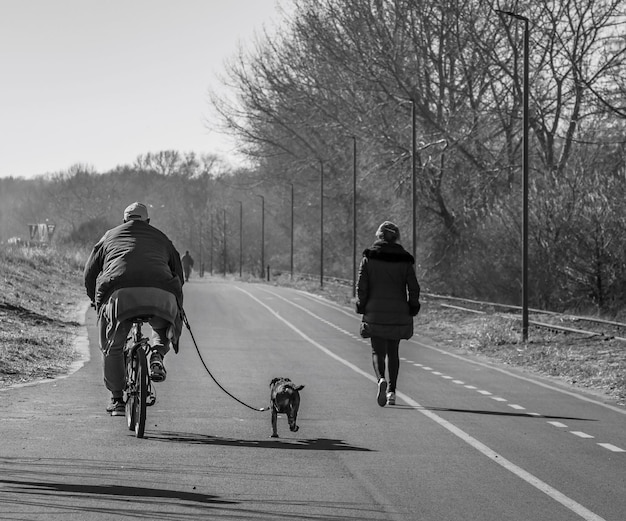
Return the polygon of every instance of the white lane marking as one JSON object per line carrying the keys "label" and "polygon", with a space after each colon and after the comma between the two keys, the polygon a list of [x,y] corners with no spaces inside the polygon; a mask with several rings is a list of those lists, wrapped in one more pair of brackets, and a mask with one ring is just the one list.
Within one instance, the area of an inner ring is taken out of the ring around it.
{"label": "white lane marking", "polygon": [[517,410],[525,410],[525,407],[521,406],[522,405],[512,404],[506,404],[510,407]]}
{"label": "white lane marking", "polygon": [[[499,372],[513,378],[531,383],[541,387],[585,401],[608,409],[618,413],[626,415],[626,409],[618,407],[598,401],[581,394],[553,386],[532,378],[523,376],[489,364],[467,358],[444,350],[417,340],[413,338],[407,341],[459,360],[495,371]],[[307,298],[341,313],[355,320],[361,320],[352,312],[347,312],[344,307],[324,299],[301,290],[296,290]]]}
{"label": "white lane marking", "polygon": [[598,443],[598,445],[613,452],[626,452],[626,450],[620,448],[614,445],[607,443]]}
{"label": "white lane marking", "polygon": [[464,385],[465,382],[460,380],[453,380],[453,383],[460,385]]}
{"label": "white lane marking", "polygon": [[441,376],[442,374],[442,373],[437,371],[433,371],[432,374],[434,375]]}
{"label": "white lane marking", "polygon": [[578,437],[586,439],[590,439],[594,438],[594,436],[587,434],[581,431],[570,431],[570,433]]}
{"label": "white lane marking", "polygon": [[470,385],[465,385],[464,387],[471,390],[476,390],[477,388],[477,387]]}
{"label": "white lane marking", "polygon": [[533,412],[530,412],[526,413],[527,415],[534,416],[541,416],[541,414],[539,413]]}
{"label": "white lane marking", "polygon": [[478,390],[477,392],[480,394],[487,396],[493,395],[492,394],[492,393],[488,391],[484,390]]}
{"label": "white lane marking", "polygon": [[442,375],[442,378],[445,379],[449,380],[453,379],[453,377],[445,375]]}
{"label": "white lane marking", "polygon": [[427,371],[432,371],[433,369],[431,367],[423,366],[422,368]]}
{"label": "white lane marking", "polygon": [[[400,391],[395,394],[419,412],[465,442],[491,460],[515,475],[587,521],[607,521],[522,468],[516,465],[478,440],[448,421],[429,410],[425,409],[417,402]],[[332,358],[376,384],[375,377],[334,353],[311,338],[255,296],[243,289],[236,286],[237,289],[243,292],[269,311],[273,315],[309,343]],[[301,309],[312,316],[318,318],[315,314],[305,308],[279,296],[279,297],[292,305]]]}
{"label": "white lane marking", "polygon": [[567,425],[564,424],[560,422],[554,421],[548,421],[547,423],[554,426],[558,428],[567,428]]}
{"label": "white lane marking", "polygon": [[492,399],[499,402],[507,402],[507,399],[501,397],[495,396],[491,396],[491,400]]}

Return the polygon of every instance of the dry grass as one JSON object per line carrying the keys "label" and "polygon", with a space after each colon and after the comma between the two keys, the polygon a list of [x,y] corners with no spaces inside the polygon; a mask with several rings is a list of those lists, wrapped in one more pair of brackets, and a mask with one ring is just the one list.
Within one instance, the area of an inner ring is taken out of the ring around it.
{"label": "dry grass", "polygon": [[65,372],[76,356],[72,342],[78,331],[75,315],[78,303],[85,298],[81,286],[81,259],[79,254],[59,252],[53,249],[21,248],[0,249],[0,387],[42,378],[51,378]]}
{"label": "dry grass", "polygon": [[626,344],[618,340],[567,333],[558,333],[543,329],[530,328],[528,342],[522,342],[519,322],[492,315],[473,315],[438,306],[437,302],[432,301],[425,304],[418,320],[418,330],[445,345],[453,345],[465,351],[508,365],[526,369],[541,375],[551,377],[584,389],[601,393],[616,399],[622,404],[626,404]]}

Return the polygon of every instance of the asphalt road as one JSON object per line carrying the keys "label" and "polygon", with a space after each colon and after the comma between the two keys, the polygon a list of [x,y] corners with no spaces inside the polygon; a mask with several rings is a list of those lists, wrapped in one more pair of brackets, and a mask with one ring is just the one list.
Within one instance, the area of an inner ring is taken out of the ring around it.
{"label": "asphalt road", "polygon": [[367,342],[357,337],[359,317],[350,310],[294,290],[255,284],[229,283],[216,279],[191,282],[185,286],[186,312],[204,360],[220,383],[244,402],[259,408],[269,405],[269,381],[283,375],[304,386],[297,434],[289,431],[285,417],[279,418],[279,439],[271,439],[270,414],[246,408],[225,395],[207,374],[186,331],[179,354],[166,356],[168,379],[157,387],[158,402],[149,408],[145,439],[135,439],[122,418],[111,418],[103,411],[108,398],[103,385],[93,311],[86,317],[91,359],[69,377],[46,383],[9,389],[0,393],[0,520],[115,520],[119,519],[182,520],[371,520],[554,521],[626,519],[626,411],[598,398],[468,357],[449,346],[444,349],[419,336],[401,344],[402,359],[397,406],[380,408],[375,401],[376,389]]}

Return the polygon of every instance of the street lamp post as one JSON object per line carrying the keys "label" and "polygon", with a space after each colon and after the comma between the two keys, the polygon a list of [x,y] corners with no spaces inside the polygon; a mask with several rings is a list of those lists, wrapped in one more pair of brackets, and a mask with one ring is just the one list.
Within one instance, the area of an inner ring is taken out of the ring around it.
{"label": "street lamp post", "polygon": [[357,143],[356,136],[352,136],[353,144],[353,164],[352,189],[353,195],[353,231],[352,235],[353,242],[352,277],[353,281],[352,288],[352,297],[356,297],[357,262],[357,183]]}
{"label": "street lamp post", "polygon": [[412,175],[411,192],[412,192],[411,199],[411,204],[412,210],[411,214],[412,222],[411,224],[412,228],[412,253],[415,260],[416,258],[417,237],[416,224],[416,212],[417,198],[416,193],[417,161],[416,138],[416,104],[414,99],[412,97],[411,102],[412,139],[411,150]]}
{"label": "street lamp post", "polygon": [[522,336],[524,343],[528,338],[528,180],[529,158],[528,152],[529,146],[529,43],[529,18],[508,11],[496,10],[497,13],[511,17],[524,22],[524,42],[523,65],[523,137],[522,160],[522,173],[523,177],[522,186],[523,211],[522,218]]}
{"label": "street lamp post", "polygon": [[265,208],[264,196],[260,195],[256,195],[261,199],[262,203],[262,218],[261,223],[262,221],[261,234],[261,278],[263,279],[265,275],[265,241],[264,237],[265,233],[265,215],[264,206]]}
{"label": "street lamp post", "polygon": [[320,159],[320,288],[323,288],[324,264],[324,166],[322,161]]}
{"label": "street lamp post", "polygon": [[213,218],[213,209],[211,209],[210,218],[210,274],[212,277],[213,273],[213,245],[214,239]]}
{"label": "street lamp post", "polygon": [[289,182],[291,189],[291,212],[290,217],[291,217],[290,240],[290,277],[293,281],[294,265],[294,184]]}
{"label": "street lamp post", "polygon": [[227,241],[226,228],[226,210],[224,207],[223,212],[223,273],[224,277],[226,276],[227,254],[227,246],[226,239]]}
{"label": "street lamp post", "polygon": [[242,277],[243,251],[243,205],[242,201],[236,201],[239,203],[240,207],[239,231],[239,237],[240,241],[239,248],[239,275],[241,279]]}

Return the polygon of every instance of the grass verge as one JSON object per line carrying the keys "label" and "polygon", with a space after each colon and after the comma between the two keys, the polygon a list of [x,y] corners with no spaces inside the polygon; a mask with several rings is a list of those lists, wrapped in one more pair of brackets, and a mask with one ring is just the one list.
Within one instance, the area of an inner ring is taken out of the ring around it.
{"label": "grass verge", "polygon": [[77,305],[85,299],[81,281],[83,257],[79,253],[71,251],[61,251],[51,248],[4,247],[0,251],[0,388],[44,378],[52,378],[66,372],[69,366],[77,357],[72,343],[78,332],[79,325],[76,321]]}

